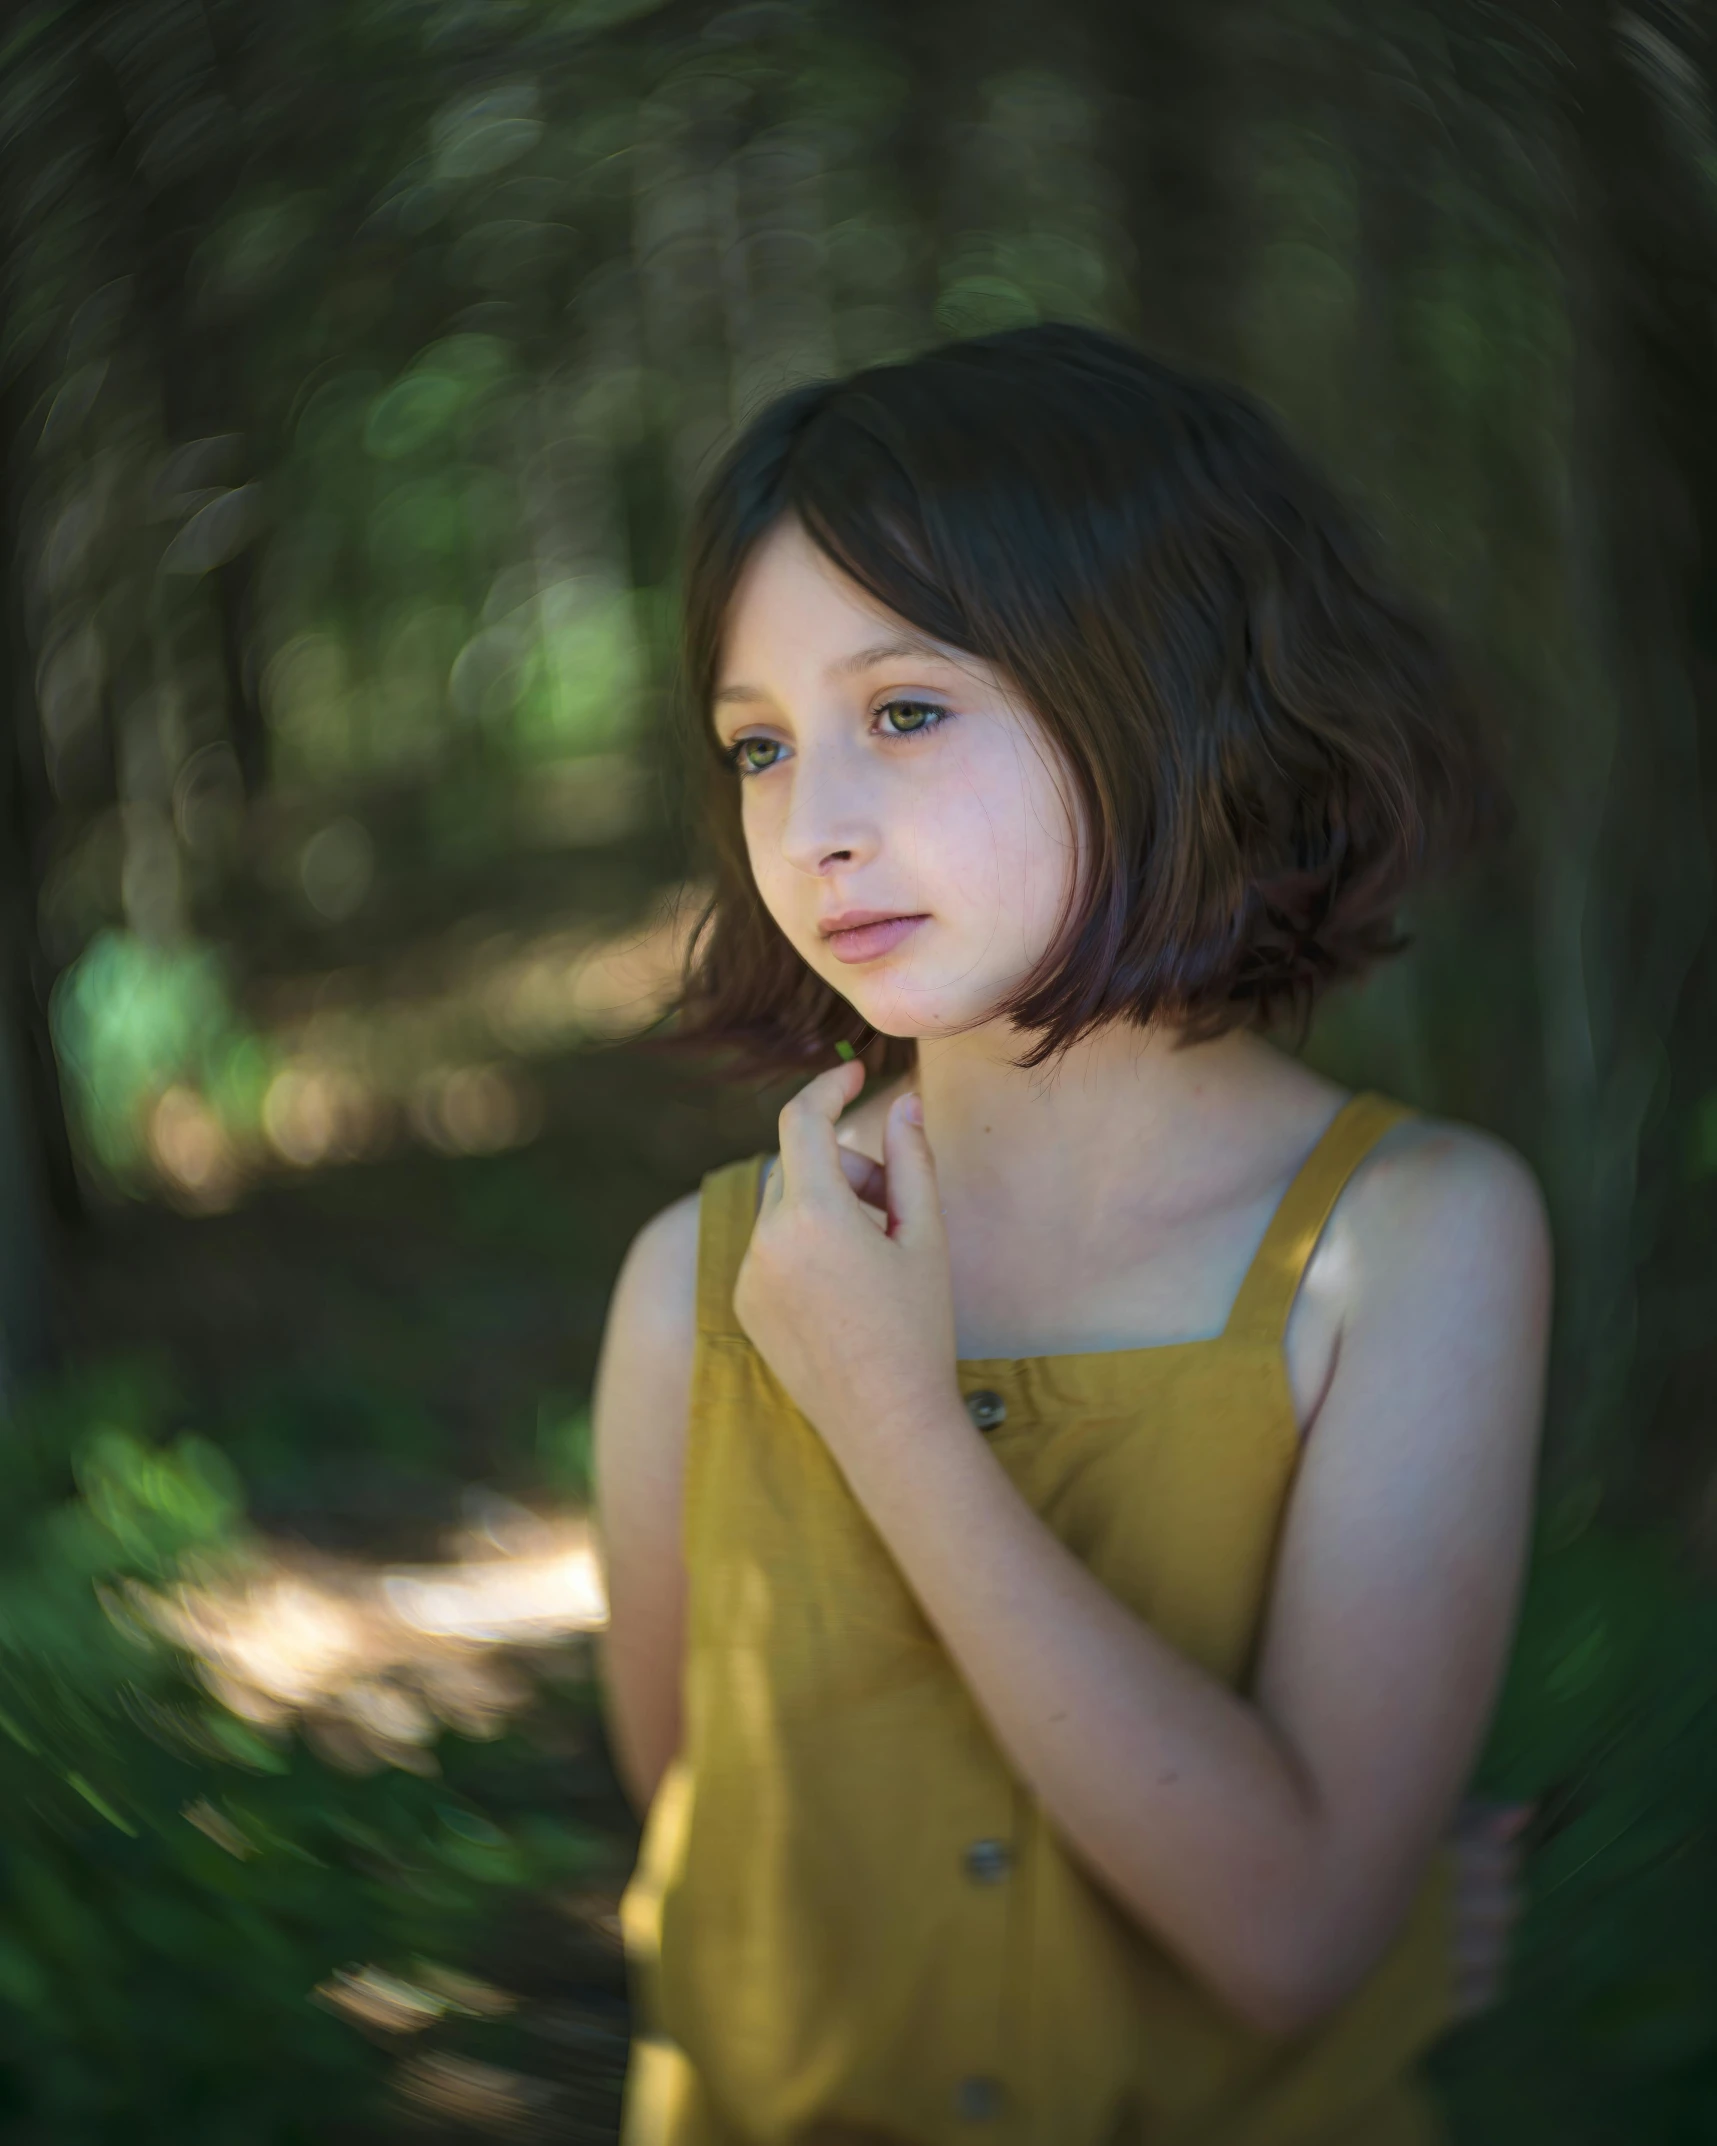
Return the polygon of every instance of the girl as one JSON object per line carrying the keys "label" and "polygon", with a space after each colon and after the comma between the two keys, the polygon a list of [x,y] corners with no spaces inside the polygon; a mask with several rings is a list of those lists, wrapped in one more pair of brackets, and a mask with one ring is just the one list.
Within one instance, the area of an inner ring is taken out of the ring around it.
{"label": "girl", "polygon": [[689,971],[682,1033],[774,1068],[821,1069],[780,1113],[779,1154],[723,1168],[640,1233],[617,1284],[597,1383],[597,1481],[612,1603],[605,1667],[617,1758],[650,1818],[623,1916],[645,2017],[627,2093],[628,2146],[874,2141],[906,2146],[1415,2146],[1438,2135],[1411,2066],[1455,2010],[1446,1830],[1481,1742],[1508,1649],[1528,1541],[1551,1279],[1544,1210],[1529,1170],[1496,1140],[1321,1078],[1262,1032],[1400,944],[1391,917],[1409,885],[1476,835],[1489,794],[1449,671],[1434,641],[1380,586],[1333,503],[1254,406],[1091,330],[1049,325],[980,339],[787,394],[755,419],[712,480],[693,527],[685,608],[690,697],[716,765],[717,889]]}

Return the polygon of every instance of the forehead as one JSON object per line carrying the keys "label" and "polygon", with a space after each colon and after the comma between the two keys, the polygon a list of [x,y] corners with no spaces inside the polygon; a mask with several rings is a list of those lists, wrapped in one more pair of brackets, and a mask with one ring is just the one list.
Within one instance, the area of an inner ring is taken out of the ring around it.
{"label": "forehead", "polygon": [[785,518],[759,542],[736,587],[725,629],[713,696],[715,709],[796,694],[905,666],[926,676],[953,668],[992,696],[1011,698],[1007,684],[993,666],[961,648],[940,641],[904,619],[858,584],[812,542],[796,519]]}
{"label": "forehead", "polygon": [[795,517],[784,517],[758,542],[741,575],[729,607],[721,668],[723,677],[748,670],[747,659],[797,651],[831,650],[831,643],[876,639],[878,625],[906,626],[848,576],[813,543]]}

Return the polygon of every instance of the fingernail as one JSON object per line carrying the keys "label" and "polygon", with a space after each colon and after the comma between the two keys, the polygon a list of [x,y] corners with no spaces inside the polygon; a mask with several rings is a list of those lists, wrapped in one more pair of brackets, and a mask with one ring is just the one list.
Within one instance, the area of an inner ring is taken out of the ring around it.
{"label": "fingernail", "polygon": [[836,1054],[843,1062],[852,1062],[856,1060],[857,1054],[850,1042],[843,1039],[837,1041],[834,1046]]}
{"label": "fingernail", "polygon": [[915,1092],[909,1092],[902,1101],[902,1116],[905,1121],[916,1126],[923,1126],[923,1109],[921,1097]]}

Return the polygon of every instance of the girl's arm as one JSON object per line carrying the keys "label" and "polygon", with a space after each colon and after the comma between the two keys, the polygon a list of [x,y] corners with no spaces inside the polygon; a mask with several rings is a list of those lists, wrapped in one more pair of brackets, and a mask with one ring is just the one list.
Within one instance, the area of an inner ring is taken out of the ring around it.
{"label": "girl's arm", "polygon": [[685,1584],[680,1538],[684,1452],[695,1330],[698,1200],[694,1194],[662,1212],[641,1231],[624,1261],[609,1308],[595,1384],[593,1415],[595,1499],[610,1607],[600,1657],[611,1746],[623,1783],[642,1816],[679,1744]]}
{"label": "girl's arm", "polygon": [[1240,2016],[1268,2032],[1297,2033],[1344,2000],[1386,1949],[1452,1817],[1482,1740],[1508,1651],[1527,1549],[1547,1331],[1550,1258],[1537,1184],[1511,1152],[1475,1134],[1443,1127],[1353,1181],[1337,1212],[1351,1277],[1337,1359],[1289,1502],[1254,1689],[1240,1696],[1184,1657],[1101,1585],[1026,1504],[966,1415],[954,1384],[952,1316],[932,1159],[908,1100],[889,1116],[885,1140],[891,1227],[886,1235],[865,1219],[833,1153],[833,1119],[853,1088],[844,1068],[810,1084],[782,1116],[782,1157],[735,1293],[741,1321],[841,1463],[1019,1774],[1093,1873]]}

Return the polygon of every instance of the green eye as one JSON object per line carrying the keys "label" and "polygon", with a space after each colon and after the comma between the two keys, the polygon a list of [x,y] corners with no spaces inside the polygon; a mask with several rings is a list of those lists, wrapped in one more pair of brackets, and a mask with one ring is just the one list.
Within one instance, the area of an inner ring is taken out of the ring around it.
{"label": "green eye", "polygon": [[908,736],[935,727],[946,718],[947,711],[937,705],[904,700],[886,703],[878,712],[891,735]]}
{"label": "green eye", "polygon": [[[743,776],[761,773],[774,764],[782,749],[776,741],[759,737],[743,737],[735,742],[725,753],[726,760]],[[756,755],[767,755],[759,759]]]}

